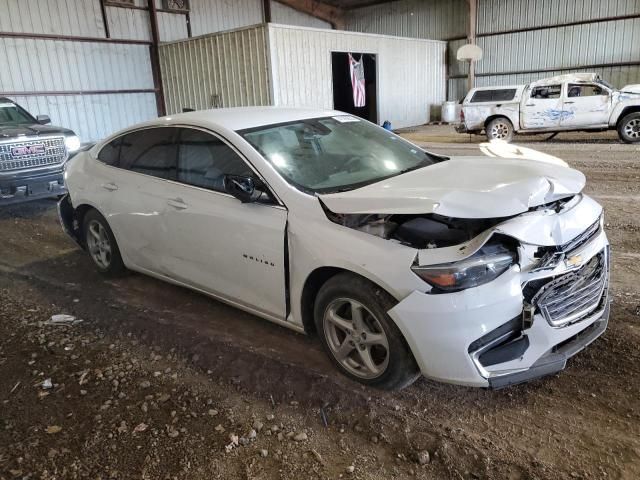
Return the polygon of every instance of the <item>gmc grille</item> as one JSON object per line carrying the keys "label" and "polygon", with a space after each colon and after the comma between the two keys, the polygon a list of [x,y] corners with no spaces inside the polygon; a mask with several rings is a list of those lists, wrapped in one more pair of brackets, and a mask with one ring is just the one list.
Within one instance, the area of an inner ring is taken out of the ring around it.
{"label": "gmc grille", "polygon": [[[22,139],[19,141],[0,143],[0,173],[46,166],[60,165],[65,161],[67,154],[65,146],[64,137]],[[16,148],[25,147],[29,147],[44,145],[44,151],[35,153],[29,153],[18,155],[13,154]]]}

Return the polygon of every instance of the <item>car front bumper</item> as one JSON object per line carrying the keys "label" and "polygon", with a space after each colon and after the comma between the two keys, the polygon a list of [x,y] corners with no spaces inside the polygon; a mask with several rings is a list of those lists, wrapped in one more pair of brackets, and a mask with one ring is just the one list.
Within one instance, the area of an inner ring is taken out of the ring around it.
{"label": "car front bumper", "polygon": [[33,174],[26,176],[11,176],[4,177],[0,174],[0,206],[62,195],[67,192],[64,182],[62,168],[57,171]]}
{"label": "car front bumper", "polygon": [[558,372],[565,367],[567,359],[579,352],[605,331],[609,316],[609,247],[605,232],[601,231],[580,248],[580,266],[562,263],[545,277],[539,274],[535,277],[538,282],[551,282],[569,274],[578,275],[590,262],[602,258],[602,275],[599,279],[598,290],[589,297],[592,304],[583,314],[567,323],[551,321],[525,287],[532,278],[531,272],[524,272],[516,265],[492,282],[478,287],[454,293],[436,294],[414,291],[388,312],[403,333],[424,375],[440,381],[471,386],[501,388]]}

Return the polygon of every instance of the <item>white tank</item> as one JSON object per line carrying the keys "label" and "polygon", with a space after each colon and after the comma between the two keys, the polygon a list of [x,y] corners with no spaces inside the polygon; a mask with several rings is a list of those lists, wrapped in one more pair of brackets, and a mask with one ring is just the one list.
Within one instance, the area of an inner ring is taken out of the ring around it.
{"label": "white tank", "polygon": [[449,123],[453,123],[458,121],[458,117],[456,114],[456,101],[445,101],[442,106],[442,121]]}

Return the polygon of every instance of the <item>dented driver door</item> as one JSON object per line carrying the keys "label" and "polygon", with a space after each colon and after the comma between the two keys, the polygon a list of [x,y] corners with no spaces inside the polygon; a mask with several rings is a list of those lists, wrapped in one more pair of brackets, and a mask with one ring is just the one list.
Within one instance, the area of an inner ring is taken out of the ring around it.
{"label": "dented driver door", "polygon": [[527,89],[521,109],[521,124],[524,129],[550,129],[559,127],[563,113],[562,107],[563,107],[561,95],[562,88],[562,84],[552,85],[537,86]]}
{"label": "dented driver door", "polygon": [[567,86],[567,92],[563,110],[568,113],[561,120],[561,126],[568,127],[581,127],[590,128],[602,126],[607,127],[612,104],[610,92],[605,87],[594,84],[573,84],[569,83]]}

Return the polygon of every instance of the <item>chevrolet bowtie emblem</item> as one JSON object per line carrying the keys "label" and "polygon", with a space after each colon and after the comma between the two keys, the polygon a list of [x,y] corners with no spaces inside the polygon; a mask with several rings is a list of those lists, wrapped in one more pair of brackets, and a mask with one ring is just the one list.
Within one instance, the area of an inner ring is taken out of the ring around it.
{"label": "chevrolet bowtie emblem", "polygon": [[571,266],[577,266],[581,264],[582,262],[582,256],[580,255],[575,255],[568,258],[567,257],[566,263]]}

